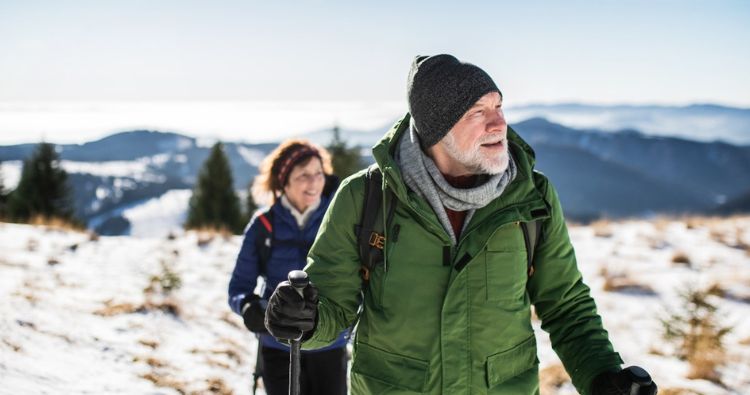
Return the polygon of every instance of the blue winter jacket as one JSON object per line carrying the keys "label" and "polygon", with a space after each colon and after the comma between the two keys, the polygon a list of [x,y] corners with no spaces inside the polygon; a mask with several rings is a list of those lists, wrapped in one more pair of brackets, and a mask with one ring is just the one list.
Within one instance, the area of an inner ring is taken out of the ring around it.
{"label": "blue winter jacket", "polygon": [[[306,259],[309,248],[313,243],[324,214],[330,201],[330,196],[323,195],[319,206],[311,215],[304,229],[300,229],[291,212],[278,201],[269,208],[272,213],[274,240],[285,240],[272,247],[266,271],[265,286],[261,293],[261,299],[268,300],[279,282],[286,280],[288,273],[292,270],[301,270],[306,264]],[[256,214],[251,220],[245,232],[244,238],[228,288],[229,304],[234,313],[241,314],[242,303],[246,295],[252,295],[256,287],[259,274],[259,254],[256,247],[256,241],[258,233],[263,225]],[[278,349],[289,350],[288,346],[279,342],[269,334],[265,333],[259,336],[262,345]],[[346,332],[342,332],[337,341],[327,347],[309,352],[323,351],[345,346],[346,342],[345,338]]]}

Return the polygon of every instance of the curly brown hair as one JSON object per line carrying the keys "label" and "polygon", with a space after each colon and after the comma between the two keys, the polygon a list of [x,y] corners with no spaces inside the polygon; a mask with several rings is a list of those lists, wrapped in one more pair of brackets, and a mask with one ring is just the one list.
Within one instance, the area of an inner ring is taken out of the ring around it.
{"label": "curly brown hair", "polygon": [[[284,141],[267,156],[264,158],[259,167],[259,173],[255,178],[251,188],[251,192],[255,202],[259,205],[269,205],[274,203],[283,193],[284,186],[288,183],[288,173],[292,170],[284,168],[289,164],[289,159],[294,157],[295,153],[298,153],[303,150],[314,150],[315,154],[306,155],[307,157],[298,162],[294,162],[292,158],[292,168],[300,165],[305,165],[313,158],[317,157],[322,161],[323,171],[327,176],[333,173],[330,154],[326,149],[310,142],[304,139],[289,139]],[[287,173],[280,177],[282,172]]]}

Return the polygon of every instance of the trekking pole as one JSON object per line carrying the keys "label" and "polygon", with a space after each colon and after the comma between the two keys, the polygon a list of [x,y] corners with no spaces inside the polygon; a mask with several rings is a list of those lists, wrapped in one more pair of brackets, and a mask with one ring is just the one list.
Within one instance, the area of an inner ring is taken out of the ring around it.
{"label": "trekking pole", "polygon": [[630,377],[632,378],[633,382],[630,389],[629,395],[638,395],[641,388],[650,386],[652,383],[651,375],[643,369],[637,366],[632,366],[625,369]]}
{"label": "trekking pole", "polygon": [[[289,395],[300,395],[300,372],[301,368],[300,359],[302,333],[299,338],[291,340],[290,361],[290,372]],[[303,290],[309,283],[308,274],[300,270],[296,270],[289,272],[288,279],[290,283],[304,300]]]}

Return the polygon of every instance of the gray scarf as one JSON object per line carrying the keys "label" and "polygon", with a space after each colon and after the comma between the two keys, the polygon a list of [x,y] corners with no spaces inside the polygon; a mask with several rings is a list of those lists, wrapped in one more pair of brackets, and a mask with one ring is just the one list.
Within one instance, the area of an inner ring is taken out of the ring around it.
{"label": "gray scarf", "polygon": [[469,211],[465,219],[462,232],[465,229],[476,209],[482,208],[501,195],[508,184],[515,178],[517,170],[512,156],[510,156],[509,165],[505,172],[491,176],[480,185],[470,188],[463,189],[453,187],[448,183],[440,172],[432,159],[424,153],[420,147],[419,138],[410,126],[408,133],[403,135],[398,144],[395,161],[399,164],[406,185],[420,196],[426,199],[437,215],[442,225],[450,236],[453,244],[457,244],[457,238],[449,221],[445,208],[455,211]]}

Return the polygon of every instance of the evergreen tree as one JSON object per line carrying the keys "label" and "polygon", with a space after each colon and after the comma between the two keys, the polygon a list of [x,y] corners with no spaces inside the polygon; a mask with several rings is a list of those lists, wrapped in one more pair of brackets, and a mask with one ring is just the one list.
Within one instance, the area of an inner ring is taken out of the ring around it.
{"label": "evergreen tree", "polygon": [[246,217],[249,223],[249,220],[253,215],[258,208],[258,206],[253,197],[252,192],[252,182],[251,184],[248,188],[248,193],[246,201],[246,213],[247,213]]}
{"label": "evergreen tree", "polygon": [[334,174],[342,180],[352,174],[358,171],[364,167],[361,157],[359,153],[359,148],[355,147],[349,148],[344,140],[342,140],[340,134],[340,129],[337,124],[333,129],[333,138],[330,144],[326,148],[331,155]]}
{"label": "evergreen tree", "polygon": [[62,169],[59,156],[53,144],[45,143],[40,143],[35,150],[31,157],[24,161],[20,180],[17,187],[9,196],[7,207],[8,218],[19,221],[26,221],[35,216],[41,216],[48,219],[57,218],[75,222],[73,215],[71,192],[67,182],[67,173]]}
{"label": "evergreen tree", "polygon": [[241,233],[244,224],[238,197],[233,188],[233,179],[228,159],[223,150],[223,145],[219,142],[214,145],[199,174],[189,205],[189,210],[185,227],[189,229],[205,228],[222,229],[228,230],[234,233]]}

